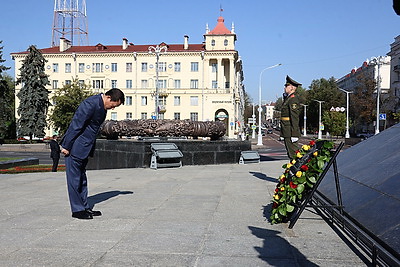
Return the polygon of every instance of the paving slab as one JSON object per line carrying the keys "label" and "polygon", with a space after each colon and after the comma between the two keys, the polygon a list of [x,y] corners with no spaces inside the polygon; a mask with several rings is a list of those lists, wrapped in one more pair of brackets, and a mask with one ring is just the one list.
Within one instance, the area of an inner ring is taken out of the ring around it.
{"label": "paving slab", "polygon": [[271,225],[265,218],[276,183],[285,161],[264,161],[259,163],[197,166],[187,166],[154,170],[144,168],[104,170],[92,170],[87,172],[89,184],[89,203],[97,210],[101,210],[103,215],[92,220],[79,220],[71,217],[64,172],[0,175],[0,204],[0,266],[365,266],[364,257],[352,248],[313,210],[306,210],[292,229],[288,229],[288,224]]}

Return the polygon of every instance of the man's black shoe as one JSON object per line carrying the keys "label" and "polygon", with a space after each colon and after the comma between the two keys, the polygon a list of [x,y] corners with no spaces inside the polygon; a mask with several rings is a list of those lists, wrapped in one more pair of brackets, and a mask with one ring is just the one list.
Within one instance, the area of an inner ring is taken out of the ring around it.
{"label": "man's black shoe", "polygon": [[72,214],[72,217],[80,219],[93,219],[93,218],[92,214],[91,214],[85,210],[77,212],[73,212]]}
{"label": "man's black shoe", "polygon": [[90,209],[85,209],[87,210],[85,211],[93,216],[101,216],[102,215],[101,211],[95,211],[89,208]]}

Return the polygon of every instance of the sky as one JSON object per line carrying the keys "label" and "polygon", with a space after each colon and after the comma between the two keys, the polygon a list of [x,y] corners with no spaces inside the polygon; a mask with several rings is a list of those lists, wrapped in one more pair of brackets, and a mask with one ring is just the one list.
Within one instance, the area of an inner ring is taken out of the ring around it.
{"label": "sky", "polygon": [[[164,43],[171,44],[183,44],[184,35],[189,35],[189,43],[202,43],[207,23],[211,31],[216,26],[218,17],[222,15],[225,20],[225,26],[230,30],[233,22],[237,36],[236,48],[243,62],[244,81],[245,89],[255,103],[259,103],[259,91],[261,71],[262,103],[274,101],[282,95],[286,75],[303,84],[304,88],[308,89],[312,81],[322,78],[340,78],[349,73],[352,68],[361,66],[364,61],[372,57],[385,56],[390,50],[390,45],[400,33],[400,16],[396,15],[392,7],[392,0],[220,0],[204,0],[200,1],[172,0],[167,1],[157,0],[147,1],[125,0],[86,0],[89,35],[89,44],[122,45],[122,38],[139,45]],[[0,40],[2,40],[4,65],[13,68],[7,72],[14,77],[14,63],[9,53],[26,51],[30,45],[35,45],[39,48],[51,47],[54,0],[16,0],[2,2],[2,12],[0,27]],[[263,69],[277,64],[283,65],[262,72]]]}

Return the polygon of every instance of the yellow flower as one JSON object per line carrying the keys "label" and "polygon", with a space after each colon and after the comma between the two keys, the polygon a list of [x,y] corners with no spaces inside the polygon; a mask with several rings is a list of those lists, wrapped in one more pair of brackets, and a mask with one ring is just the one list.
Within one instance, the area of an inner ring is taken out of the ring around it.
{"label": "yellow flower", "polygon": [[290,163],[288,163],[286,167],[288,169],[292,166],[294,166]]}
{"label": "yellow flower", "polygon": [[279,195],[274,195],[274,199],[277,200],[279,200]]}
{"label": "yellow flower", "polygon": [[299,158],[303,157],[302,156],[300,152],[297,152],[296,156]]}
{"label": "yellow flower", "polygon": [[295,164],[296,162],[296,160],[292,160],[291,164]]}
{"label": "yellow flower", "polygon": [[308,151],[310,148],[310,146],[308,145],[303,145],[302,148],[303,150]]}
{"label": "yellow flower", "polygon": [[284,177],[286,176],[282,174],[280,177],[280,179],[286,178]]}
{"label": "yellow flower", "polygon": [[280,190],[283,191],[285,190],[285,187],[281,187]]}
{"label": "yellow flower", "polygon": [[315,156],[319,155],[318,154],[318,151],[317,151],[312,154]]}
{"label": "yellow flower", "polygon": [[301,177],[302,176],[302,172],[301,171],[297,171],[296,173],[296,177]]}

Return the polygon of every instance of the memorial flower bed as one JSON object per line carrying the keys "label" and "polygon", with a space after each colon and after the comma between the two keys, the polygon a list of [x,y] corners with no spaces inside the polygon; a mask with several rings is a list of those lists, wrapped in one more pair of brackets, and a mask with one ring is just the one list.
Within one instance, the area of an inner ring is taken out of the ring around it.
{"label": "memorial flower bed", "polygon": [[279,178],[279,180],[273,195],[270,222],[273,224],[287,222],[290,218],[296,208],[300,206],[302,201],[306,195],[310,192],[314,185],[318,180],[321,173],[323,172],[325,164],[330,160],[332,156],[333,142],[323,140],[317,142],[313,140],[307,145],[303,145],[296,153],[296,158],[290,162],[282,166],[284,170],[283,174]]}
{"label": "memorial flower bed", "polygon": [[[42,172],[51,172],[52,170],[52,165],[30,165],[28,166],[18,166],[6,169],[0,169],[0,174],[8,174],[23,173]],[[59,165],[57,170],[60,171],[65,171],[65,165]]]}

